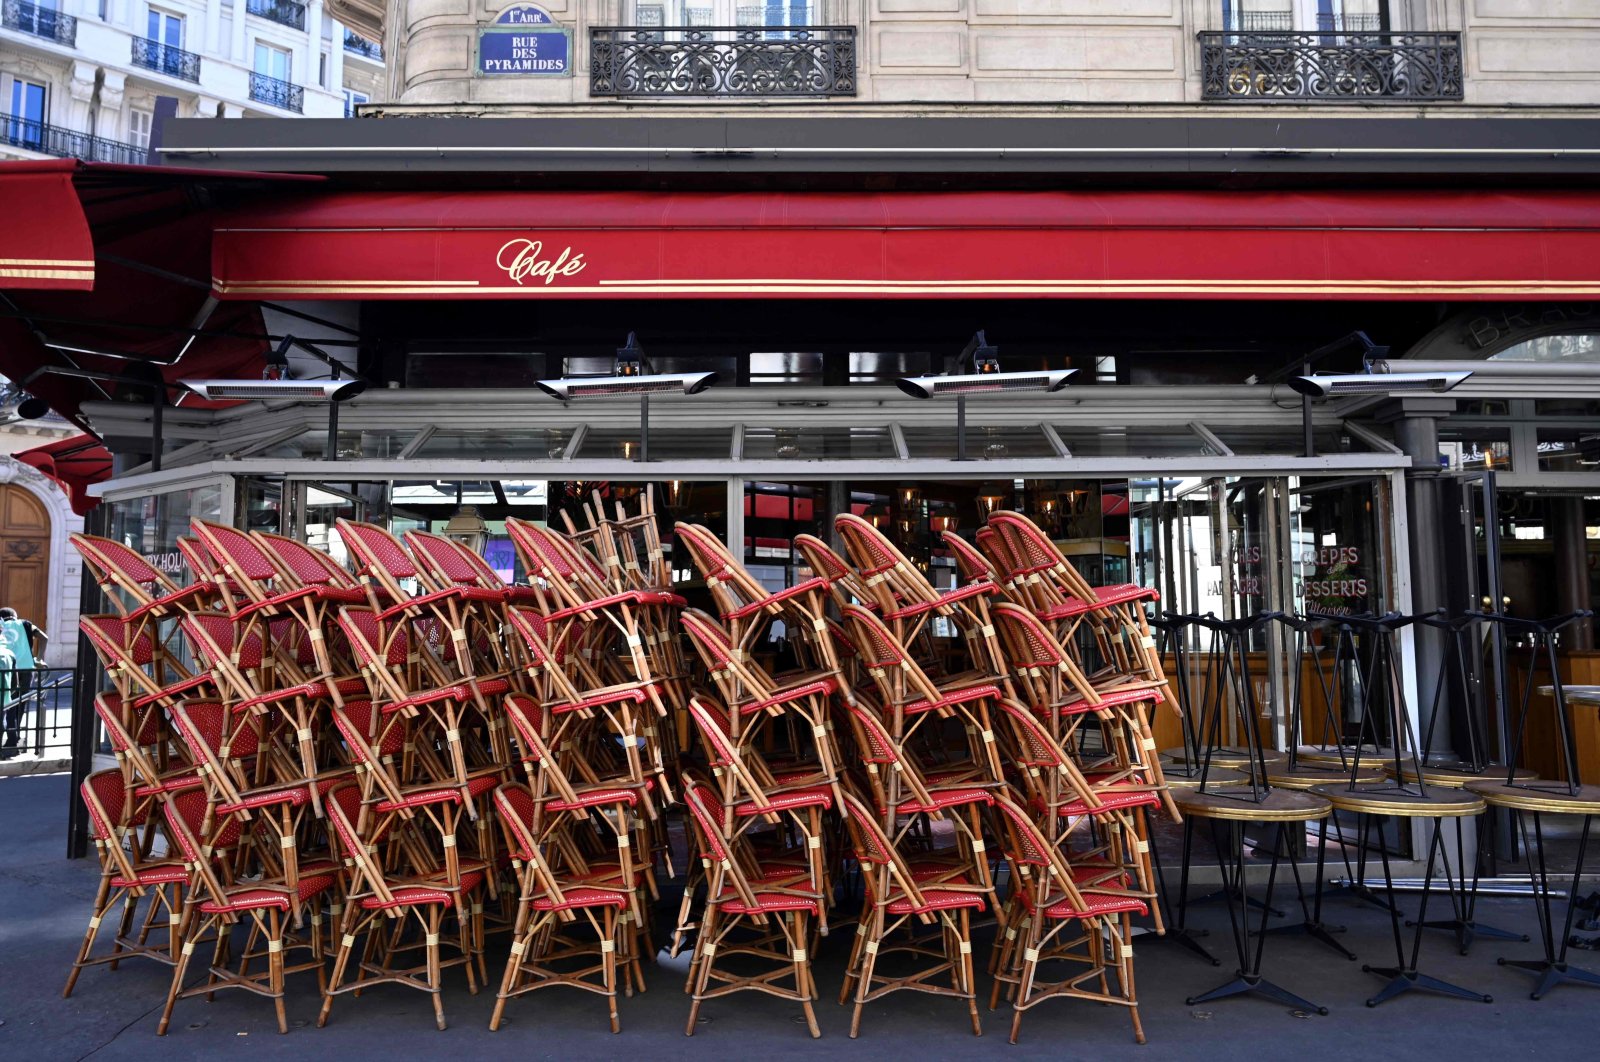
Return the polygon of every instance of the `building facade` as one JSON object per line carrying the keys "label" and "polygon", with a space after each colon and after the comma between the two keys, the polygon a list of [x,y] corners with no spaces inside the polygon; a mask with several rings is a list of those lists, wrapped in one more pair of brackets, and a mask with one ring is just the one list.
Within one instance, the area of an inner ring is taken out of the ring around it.
{"label": "building facade", "polygon": [[145,163],[157,122],[163,118],[306,117],[339,118],[374,97],[383,69],[381,47],[335,21],[320,0],[171,0],[4,0],[0,29],[0,158],[73,157],[102,162]]}
{"label": "building facade", "polygon": [[561,66],[528,67],[535,76],[506,76],[510,68],[481,62],[480,39],[508,5],[496,0],[401,0],[387,7],[384,44],[397,57],[389,72],[392,109],[468,106],[502,108],[664,99],[762,99],[772,103],[993,105],[1029,109],[1045,106],[1318,104],[1560,107],[1593,103],[1600,74],[1600,5],[1582,0],[1074,0],[555,0],[542,7],[550,23],[521,24]]}

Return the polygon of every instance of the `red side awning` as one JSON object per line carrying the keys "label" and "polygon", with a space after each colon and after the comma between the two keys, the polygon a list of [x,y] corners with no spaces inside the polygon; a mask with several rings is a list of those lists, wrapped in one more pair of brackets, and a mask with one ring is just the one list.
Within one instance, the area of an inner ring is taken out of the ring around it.
{"label": "red side awning", "polygon": [[78,435],[14,454],[15,459],[32,466],[57,483],[69,495],[73,511],[84,516],[98,503],[98,499],[89,495],[88,487],[111,477],[112,457],[100,440],[90,435]]}
{"label": "red side awning", "polygon": [[70,159],[12,163],[5,169],[4,198],[16,208],[8,211],[4,237],[0,242],[0,287],[11,289],[48,289],[87,290],[94,285],[94,254],[90,228],[72,179],[78,164]]}
{"label": "red side awning", "polygon": [[733,193],[556,192],[364,193],[317,195],[225,213],[217,222],[212,259],[214,289],[225,298],[399,299],[677,297],[1117,297],[1405,299],[1593,298],[1600,295],[1600,192],[1192,192]]}

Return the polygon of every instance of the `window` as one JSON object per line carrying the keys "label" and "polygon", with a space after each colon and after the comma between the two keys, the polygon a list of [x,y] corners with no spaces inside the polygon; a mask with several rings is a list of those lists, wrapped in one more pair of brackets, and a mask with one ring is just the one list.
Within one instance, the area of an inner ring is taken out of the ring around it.
{"label": "window", "polygon": [[130,110],[128,135],[130,143],[142,150],[149,150],[153,119],[152,112],[135,108]]}
{"label": "window", "polygon": [[719,26],[804,26],[814,23],[815,0],[634,0],[634,24],[647,27],[667,26],[682,27]]}
{"label": "window", "polygon": [[162,11],[156,8],[150,8],[148,12],[147,29],[147,39],[170,48],[180,49],[184,48],[184,26],[185,20],[183,16]]}
{"label": "window", "polygon": [[9,118],[6,125],[6,142],[38,151],[42,148],[46,108],[47,90],[45,85],[14,78],[11,83],[9,95]]}
{"label": "window", "polygon": [[1228,30],[1243,32],[1312,31],[1353,33],[1381,31],[1389,28],[1385,0],[1222,0],[1223,27]]}
{"label": "window", "polygon": [[345,100],[344,116],[348,118],[355,116],[357,106],[369,102],[369,98],[367,94],[353,90],[347,89],[343,92]]}
{"label": "window", "polygon": [[328,84],[328,71],[329,55],[325,50],[319,55],[318,83],[319,87],[327,88]]}
{"label": "window", "polygon": [[233,59],[233,18],[231,12],[225,9],[221,15],[218,48],[219,55],[225,59]]}
{"label": "window", "polygon": [[256,73],[285,82],[290,82],[291,54],[287,51],[259,41],[255,43],[254,68]]}

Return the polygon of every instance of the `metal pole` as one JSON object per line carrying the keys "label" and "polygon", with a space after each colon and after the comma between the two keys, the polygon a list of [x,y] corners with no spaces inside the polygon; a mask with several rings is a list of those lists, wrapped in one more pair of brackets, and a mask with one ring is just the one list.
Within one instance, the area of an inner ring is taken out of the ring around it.
{"label": "metal pole", "polygon": [[640,459],[642,463],[649,461],[649,395],[641,395],[641,440]]}
{"label": "metal pole", "polygon": [[[338,460],[338,446],[337,442],[339,413],[339,403],[330,401],[328,429],[324,458],[330,462]],[[332,367],[332,379],[336,381],[340,378],[338,365],[331,363]]]}
{"label": "metal pole", "polygon": [[957,395],[957,461],[967,461],[966,432],[966,395]]}
{"label": "metal pole", "polygon": [[[1316,457],[1312,404],[1310,395],[1302,395],[1301,403],[1302,407],[1302,420],[1304,457]],[[1302,375],[1310,375],[1312,371],[1311,361],[1303,362]]]}
{"label": "metal pole", "polygon": [[[98,729],[93,703],[102,671],[97,657],[87,639],[80,635],[75,665],[70,730],[71,785],[69,799],[67,859],[81,859],[89,853],[89,827],[88,812],[79,795],[81,784],[92,770]],[[80,615],[91,615],[104,609],[98,585],[86,573],[80,588]],[[104,534],[107,529],[107,506],[101,505],[92,510],[85,522],[85,530],[92,534]]]}
{"label": "metal pole", "polygon": [[158,472],[162,469],[163,429],[163,408],[165,400],[164,388],[156,388],[153,393],[152,426],[152,441],[151,472]]}

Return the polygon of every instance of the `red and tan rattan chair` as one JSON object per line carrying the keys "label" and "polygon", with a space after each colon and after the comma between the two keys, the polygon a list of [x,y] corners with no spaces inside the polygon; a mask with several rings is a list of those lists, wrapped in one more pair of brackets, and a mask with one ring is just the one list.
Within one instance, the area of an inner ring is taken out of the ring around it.
{"label": "red and tan rattan chair", "polygon": [[877,608],[876,602],[861,578],[831,546],[818,537],[807,534],[799,534],[793,537],[793,544],[816,576],[825,579],[836,604],[840,608],[853,603]]}
{"label": "red and tan rattan chair", "polygon": [[[148,859],[139,833],[150,824],[151,803],[131,804],[120,770],[105,770],[88,775],[79,790],[89,814],[91,833],[101,865],[101,878],[91,909],[88,927],[62,994],[70,996],[83,968],[107,963],[114,971],[122,959],[136,957],[151,958],[171,967],[177,953],[175,938],[180,917],[182,889],[188,879],[188,869],[180,859]],[[92,955],[103,922],[120,903],[122,907],[110,954]],[[132,935],[139,902],[146,902],[146,914],[136,938]],[[149,937],[160,928],[161,944],[149,944]]]}
{"label": "red and tan rattan chair", "polygon": [[[936,874],[922,874],[898,852],[869,809],[851,793],[845,793],[844,813],[864,882],[864,901],[839,1001],[854,1000],[850,1036],[857,1037],[865,1004],[895,992],[907,990],[965,999],[974,1036],[982,1033],[977,1009],[971,939],[971,915],[988,907],[993,893],[956,867],[941,867]],[[924,963],[906,973],[902,963],[893,975],[878,971],[879,958],[893,954],[923,959]],[[949,987],[931,982],[933,978],[949,975]],[[931,921],[936,927],[930,932],[924,927]]]}
{"label": "red and tan rattan chair", "polygon": [[[404,866],[411,846],[398,843],[390,828],[401,821],[393,817],[374,821],[363,831],[360,789],[351,782],[334,788],[327,796],[328,819],[349,873],[347,897],[332,971],[325,989],[317,1026],[326,1025],[335,996],[369,989],[377,984],[396,983],[430,994],[438,1029],[447,1027],[442,996],[442,970],[456,966],[465,966],[470,992],[476,994],[480,958],[472,912],[486,873],[481,866],[462,866],[458,884],[449,880],[441,867],[427,866],[390,870],[397,865]],[[444,922],[453,914],[457,929],[448,942],[459,954],[445,958]]]}
{"label": "red and tan rattan chair", "polygon": [[[818,995],[811,971],[810,951],[815,947],[811,921],[821,915],[822,898],[812,890],[806,871],[764,866],[756,859],[747,838],[724,839],[715,814],[705,804],[712,791],[685,778],[685,798],[701,857],[708,862],[706,903],[690,967],[691,1006],[685,1033],[693,1036],[704,1001],[739,992],[752,991],[800,1002],[812,1037],[820,1037],[813,1004]],[[768,967],[758,972],[748,972],[757,962]],[[732,957],[736,970],[723,964]]]}
{"label": "red and tan rattan chair", "polygon": [[[511,783],[497,790],[495,798],[508,847],[521,862],[521,894],[511,950],[489,1028],[498,1031],[508,999],[544,988],[565,985],[606,996],[612,1033],[620,1031],[617,997],[619,967],[626,994],[646,989],[639,958],[649,939],[641,923],[627,916],[637,905],[636,876],[625,873],[620,883],[615,874],[574,875],[557,873],[546,860],[538,826],[538,800],[527,787]],[[593,942],[578,942],[557,931],[581,917],[593,932]]]}
{"label": "red and tan rattan chair", "polygon": [[215,600],[215,588],[204,581],[181,587],[134,550],[112,539],[74,532],[69,539],[82,556],[96,582],[122,618],[134,621],[168,618],[194,609],[209,607]]}
{"label": "red and tan rattan chair", "polygon": [[[1011,885],[1005,931],[996,939],[997,970],[989,1007],[995,1008],[1003,990],[1012,1001],[1014,1011],[1010,1040],[1017,1043],[1023,1013],[1046,999],[1068,997],[1129,1008],[1136,1042],[1144,1043],[1134,980],[1131,915],[1147,913],[1147,905],[1142,899],[1104,884],[1092,887],[1078,884],[1080,876],[1041,834],[1025,810],[1003,797],[996,799],[997,814],[1003,825],[1003,849],[1010,867]],[[1040,965],[1061,962],[1078,971],[1049,984],[1039,978]]]}
{"label": "red and tan rattan chair", "polygon": [[[170,988],[157,1031],[161,1036],[167,1032],[176,1000],[234,987],[273,999],[280,1033],[289,1032],[283,988],[287,975],[314,970],[320,981],[324,973],[323,937],[318,919],[303,939],[291,931],[294,912],[319,904],[335,885],[338,871],[332,863],[307,864],[295,884],[269,874],[247,879],[232,879],[224,864],[241,832],[241,821],[231,815],[214,816],[203,791],[195,789],[174,794],[165,805],[167,828],[188,865],[191,879],[178,930],[179,949]],[[186,973],[193,954],[208,935],[216,948],[204,983],[185,988]],[[235,925],[244,922],[251,927],[234,969],[230,965]],[[312,953],[307,961],[288,964],[287,953],[304,948]]]}
{"label": "red and tan rattan chair", "polygon": [[287,590],[297,588],[311,591],[294,610],[304,622],[306,634],[316,664],[315,677],[331,677],[337,673],[336,654],[330,652],[327,641],[332,626],[330,610],[339,606],[367,602],[366,592],[354,578],[325,553],[289,537],[257,531],[250,535],[279,573],[277,584]]}

